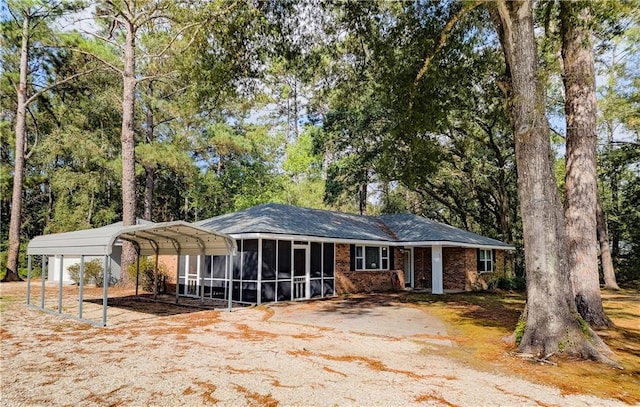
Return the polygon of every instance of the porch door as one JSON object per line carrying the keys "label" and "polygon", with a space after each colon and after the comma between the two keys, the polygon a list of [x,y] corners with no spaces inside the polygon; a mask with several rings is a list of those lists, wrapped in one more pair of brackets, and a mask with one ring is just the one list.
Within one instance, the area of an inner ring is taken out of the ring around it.
{"label": "porch door", "polygon": [[414,287],[414,279],[413,248],[408,248],[410,249],[405,249],[404,254],[404,273],[405,287]]}
{"label": "porch door", "polygon": [[185,280],[184,291],[183,295],[187,296],[196,297],[200,296],[199,289],[199,256],[186,255],[185,258]]}
{"label": "porch door", "polygon": [[294,246],[293,271],[293,300],[308,299],[310,291],[309,282],[310,284],[308,246],[304,247],[298,247]]}

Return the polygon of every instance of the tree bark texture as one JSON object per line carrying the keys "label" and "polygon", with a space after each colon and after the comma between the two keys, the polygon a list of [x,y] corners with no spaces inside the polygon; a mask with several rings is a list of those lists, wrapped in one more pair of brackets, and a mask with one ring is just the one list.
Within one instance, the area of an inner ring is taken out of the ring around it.
{"label": "tree bark texture", "polygon": [[[135,27],[132,22],[126,21],[126,35],[124,47],[124,54],[122,118],[121,143],[122,157],[122,198],[123,226],[136,225],[136,189],[135,166],[135,137],[134,128],[135,94],[137,82],[135,75]],[[135,248],[130,242],[124,241],[122,255],[122,269],[121,278],[123,283],[128,283],[127,268],[136,261]]]}
{"label": "tree bark texture", "polygon": [[601,327],[611,326],[611,322],[604,312],[600,290],[598,264],[596,214],[597,196],[596,143],[596,102],[594,56],[590,27],[590,5],[583,1],[560,2],[562,35],[562,55],[564,70],[566,132],[565,216],[568,241],[568,262],[577,309],[581,316],[592,326]]}
{"label": "tree bark texture", "polygon": [[26,132],[26,115],[28,61],[29,33],[29,26],[30,22],[28,14],[25,12],[23,21],[21,47],[20,62],[19,85],[17,91],[17,106],[15,132],[15,158],[10,223],[8,239],[9,243],[6,273],[2,281],[21,281],[18,272],[18,262],[20,246],[20,235],[23,195],[23,189],[25,166]]}
{"label": "tree bark texture", "polygon": [[527,288],[526,325],[518,348],[520,352],[543,356],[556,352],[583,358],[606,359],[587,339],[582,332],[571,287],[566,258],[566,241],[565,222],[552,168],[551,157],[550,132],[545,113],[544,91],[537,75],[538,59],[534,32],[532,6],[531,1],[508,1],[502,0],[488,5],[502,45],[511,80],[509,99],[515,142],[518,182],[518,194],[523,226]]}
{"label": "tree bark texture", "polygon": [[[144,165],[145,175],[144,204],[144,219],[150,221],[152,220],[153,210],[153,200],[154,186],[155,170],[152,165]],[[146,142],[150,144],[154,141],[155,119],[153,109],[151,105],[151,101],[149,101],[146,111]],[[153,97],[153,90],[152,83],[149,83],[149,88],[148,95],[150,99]]]}
{"label": "tree bark texture", "polygon": [[597,204],[597,210],[596,214],[597,224],[597,232],[600,249],[600,255],[604,279],[605,284],[605,288],[619,290],[614,270],[609,241],[606,216],[601,206],[600,200],[598,197]]}

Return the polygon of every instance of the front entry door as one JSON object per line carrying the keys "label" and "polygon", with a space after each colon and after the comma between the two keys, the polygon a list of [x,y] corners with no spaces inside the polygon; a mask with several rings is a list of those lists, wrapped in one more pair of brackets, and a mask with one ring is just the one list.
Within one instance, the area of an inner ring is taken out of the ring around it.
{"label": "front entry door", "polygon": [[405,287],[413,287],[414,272],[413,269],[413,249],[405,249],[404,256],[404,273]]}
{"label": "front entry door", "polygon": [[301,248],[299,247],[294,247],[293,276],[293,299],[296,300],[309,298],[309,276],[308,251],[308,247]]}

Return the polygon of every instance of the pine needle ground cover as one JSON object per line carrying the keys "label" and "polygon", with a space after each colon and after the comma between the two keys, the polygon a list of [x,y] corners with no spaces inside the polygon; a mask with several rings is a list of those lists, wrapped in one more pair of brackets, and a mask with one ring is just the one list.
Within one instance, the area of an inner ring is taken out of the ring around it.
{"label": "pine needle ground cover", "polygon": [[437,295],[423,294],[408,294],[405,300],[415,306],[424,307],[447,323],[450,335],[458,337],[457,346],[445,351],[448,355],[476,369],[519,375],[523,378],[558,387],[566,394],[591,394],[599,397],[612,398],[631,404],[640,403],[640,294],[636,289],[635,290],[603,291],[603,302],[606,313],[615,324],[614,328],[597,331],[615,354],[624,369],[618,370],[593,362],[572,360],[554,356],[550,358],[557,366],[535,363],[515,357],[515,347],[505,339],[513,333],[525,301],[523,294],[505,292],[495,293],[470,293]]}

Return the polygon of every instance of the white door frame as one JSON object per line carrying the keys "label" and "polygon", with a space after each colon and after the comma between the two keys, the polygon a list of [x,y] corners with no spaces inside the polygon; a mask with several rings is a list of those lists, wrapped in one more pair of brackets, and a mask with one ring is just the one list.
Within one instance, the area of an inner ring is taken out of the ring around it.
{"label": "white door frame", "polygon": [[404,255],[403,261],[405,270],[405,276],[407,275],[406,271],[407,265],[406,261],[408,256],[409,264],[408,262],[409,270],[409,281],[405,281],[405,287],[413,288],[415,283],[415,271],[414,264],[415,266],[414,251],[414,247],[410,247],[404,249],[403,257]]}
{"label": "white door frame", "polygon": [[[184,280],[184,292],[181,294],[186,297],[192,297],[196,298],[200,297],[200,292],[201,288],[200,285],[200,256],[189,255],[185,255],[185,260],[184,265],[185,269]],[[196,264],[196,272],[195,276],[189,272],[190,263],[195,260]],[[189,292],[191,290],[194,292]]]}
{"label": "white door frame", "polygon": [[[295,244],[295,242],[292,246],[292,250],[293,254],[292,259],[292,263],[293,267],[292,272],[292,300],[302,300],[310,298],[310,244]],[[305,282],[304,297],[300,297],[296,298],[295,293],[295,250],[304,250],[305,256],[305,271],[304,280]]]}

